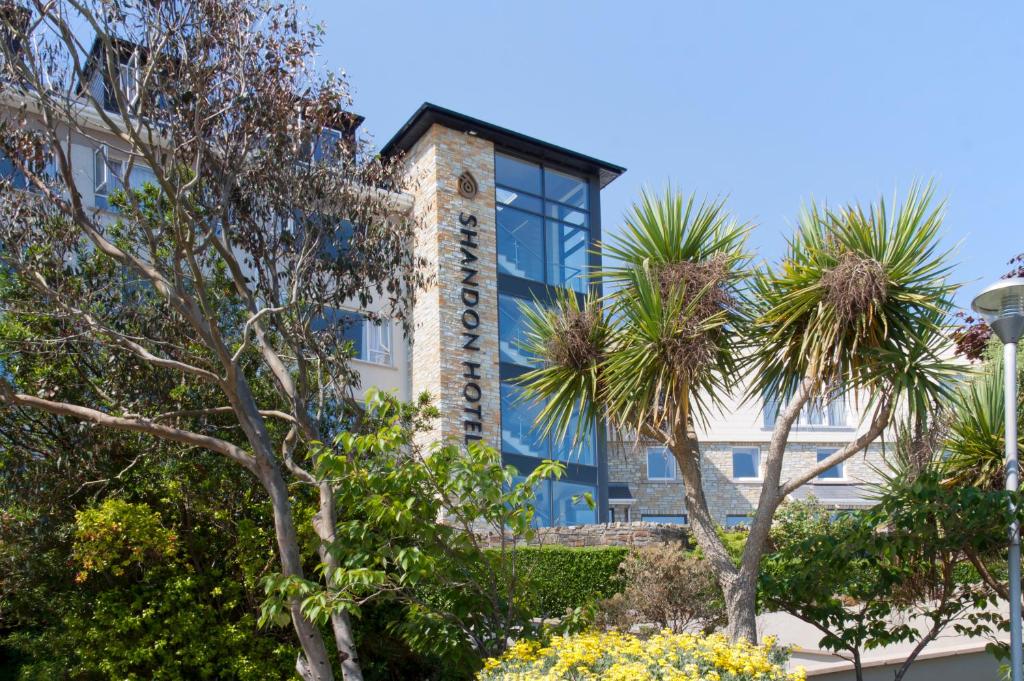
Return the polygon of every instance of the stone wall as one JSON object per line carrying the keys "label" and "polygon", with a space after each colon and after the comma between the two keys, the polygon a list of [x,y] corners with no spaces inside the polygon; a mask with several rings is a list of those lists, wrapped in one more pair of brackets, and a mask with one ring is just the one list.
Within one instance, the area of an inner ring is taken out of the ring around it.
{"label": "stone wall", "polygon": [[[688,532],[683,526],[643,522],[616,522],[614,523],[542,528],[538,529],[535,538],[528,544],[533,545],[557,545],[573,547],[598,546],[616,546],[639,547],[661,544],[679,544],[688,548]],[[500,544],[497,533],[484,534],[485,545],[493,547]]]}
{"label": "stone wall", "polygon": [[[608,478],[610,484],[627,483],[635,500],[630,509],[630,520],[641,520],[643,514],[660,515],[677,515],[687,513],[685,501],[685,488],[679,476],[673,481],[648,480],[646,446],[630,442],[610,442],[608,449]],[[752,514],[756,509],[761,489],[761,480],[732,479],[732,447],[760,447],[762,473],[768,445],[748,442],[706,442],[700,444],[703,484],[710,512],[715,521],[724,525],[728,515]],[[877,470],[883,463],[883,444],[876,443],[844,462],[844,479],[834,482],[814,482],[815,486],[831,484],[859,484],[875,482],[879,477]],[[817,448],[839,448],[846,443],[824,439],[819,443],[790,443],[783,463],[782,480],[786,479],[815,465]]]}
{"label": "stone wall", "polygon": [[[430,393],[443,416],[436,431],[421,436],[424,443],[445,439],[460,442],[479,438],[498,448],[500,441],[500,398],[498,340],[498,315],[493,143],[434,124],[407,154],[407,177],[415,202],[414,215],[418,222],[416,254],[427,262],[433,282],[429,289],[421,293],[414,309],[411,394]],[[459,178],[468,171],[477,183],[476,195],[469,199],[458,191]]]}

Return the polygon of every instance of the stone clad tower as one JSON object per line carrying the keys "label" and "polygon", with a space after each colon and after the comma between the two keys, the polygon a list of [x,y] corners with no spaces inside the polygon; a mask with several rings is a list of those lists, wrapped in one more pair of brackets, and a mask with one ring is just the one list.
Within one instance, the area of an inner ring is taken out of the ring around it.
{"label": "stone clad tower", "polygon": [[[424,443],[441,439],[462,444],[481,441],[501,450],[503,462],[527,476],[544,458],[566,461],[566,475],[559,481],[545,481],[537,492],[536,517],[540,525],[571,525],[604,521],[607,509],[607,477],[603,427],[596,427],[580,447],[541,434],[532,424],[541,406],[522,399],[516,379],[537,362],[521,345],[525,328],[522,305],[549,305],[558,290],[569,290],[582,297],[592,284],[588,274],[601,264],[593,246],[600,237],[600,190],[625,169],[431,104],[424,104],[382,149],[384,156],[402,155],[408,187],[413,196],[413,214],[419,223],[415,251],[427,264],[432,283],[418,297],[414,312],[409,365],[410,398],[428,391],[442,414],[434,432],[424,435]],[[589,492],[598,503],[594,510],[578,499]]]}

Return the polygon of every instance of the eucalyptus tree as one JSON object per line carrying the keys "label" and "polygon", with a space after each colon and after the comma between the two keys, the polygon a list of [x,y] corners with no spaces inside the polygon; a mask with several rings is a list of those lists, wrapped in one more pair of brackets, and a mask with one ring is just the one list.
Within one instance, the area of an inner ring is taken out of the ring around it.
{"label": "eucalyptus tree", "polygon": [[[260,0],[32,0],[2,12],[3,81],[0,144],[14,176],[0,184],[0,266],[21,285],[33,287],[39,303],[30,310],[6,302],[5,316],[49,314],[59,321],[47,332],[5,338],[7,359],[70,345],[101,347],[93,354],[129,358],[174,384],[177,395],[213,395],[201,407],[167,411],[164,401],[131,400],[129,395],[103,392],[96,402],[80,403],[58,383],[44,386],[0,370],[0,405],[28,409],[215,452],[254,475],[270,498],[281,572],[300,584],[308,581],[293,506],[295,484],[305,487],[320,504],[311,529],[319,539],[320,580],[334,579],[341,594],[345,585],[330,551],[339,510],[333,493],[300,458],[316,442],[331,442],[331,410],[348,400],[357,380],[339,309],[351,303],[405,323],[420,272],[408,246],[414,227],[402,211],[401,174],[396,164],[372,157],[354,135],[345,80],[313,67],[322,36],[319,27],[309,26],[293,4]],[[336,654],[330,655],[321,632],[303,610],[300,589],[286,594],[287,611],[302,649],[295,667],[304,679],[320,681],[334,678],[333,657],[347,680],[362,678],[348,615],[341,607],[330,617]],[[136,296],[159,298],[167,314],[141,329],[130,321]],[[205,416],[239,435],[237,441],[188,425]],[[83,199],[83,179],[106,193],[107,206]],[[260,382],[274,386],[270,396],[254,387]]]}
{"label": "eucalyptus tree", "polygon": [[[623,231],[603,248],[603,255],[620,263],[595,275],[609,290],[604,298],[561,296],[553,308],[527,310],[529,350],[543,361],[522,379],[526,398],[543,401],[537,424],[547,432],[583,437],[585,421],[600,417],[611,425],[667,447],[674,456],[684,484],[688,514],[696,541],[713,567],[725,595],[731,636],[756,639],[755,600],[758,571],[774,513],[786,496],[831,467],[853,456],[881,436],[896,412],[924,410],[946,391],[943,380],[953,369],[945,360],[944,321],[952,305],[947,254],[937,246],[943,208],[931,206],[932,191],[915,189],[892,211],[883,200],[871,206],[850,205],[834,210],[814,207],[804,212],[779,264],[756,269],[745,249],[750,227],[732,220],[721,202],[700,202],[669,191],[661,198],[644,193],[626,217]],[[739,566],[734,564],[715,528],[703,486],[697,426],[715,416],[728,396],[738,391],[754,401],[766,394],[783,398],[768,448],[760,499]],[[782,470],[790,432],[804,406],[849,396],[861,404],[866,418],[855,438],[832,455],[784,480]],[[577,408],[586,418],[573,421]]]}

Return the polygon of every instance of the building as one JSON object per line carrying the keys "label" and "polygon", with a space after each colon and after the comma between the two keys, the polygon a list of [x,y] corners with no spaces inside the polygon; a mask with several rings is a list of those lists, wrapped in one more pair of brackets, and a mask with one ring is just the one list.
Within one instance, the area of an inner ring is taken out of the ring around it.
{"label": "building", "polygon": [[[394,196],[395,209],[412,213],[420,227],[414,249],[429,265],[434,282],[417,300],[412,337],[403,339],[399,324],[371,324],[357,305],[338,314],[355,349],[362,389],[375,385],[408,400],[425,391],[432,394],[443,415],[430,437],[468,443],[481,440],[500,448],[504,462],[526,475],[544,458],[565,460],[566,476],[537,490],[537,524],[571,525],[619,520],[652,520],[685,524],[687,512],[673,460],[657,447],[626,441],[598,427],[578,449],[539,435],[533,424],[539,407],[521,400],[514,379],[528,369],[531,361],[518,347],[523,330],[520,302],[548,302],[559,288],[583,295],[589,284],[585,274],[601,264],[594,247],[601,235],[600,192],[626,169],[432,104],[423,104],[382,149],[382,154],[404,158],[408,194]],[[701,435],[705,482],[714,516],[725,525],[742,524],[756,506],[761,454],[771,434],[762,405],[735,403]],[[84,101],[78,124],[87,128],[94,117],[96,135],[72,135],[68,143],[82,202],[99,210],[110,210],[108,196],[120,186],[136,187],[153,178],[152,173],[104,133],[105,127]],[[857,415],[844,404],[825,410],[809,410],[795,431],[787,466],[799,467],[849,441],[856,433]],[[863,483],[871,478],[878,447],[865,456],[856,457],[804,489],[838,508],[864,504]],[[128,44],[116,44],[120,91],[138,98],[137,73],[146,56]],[[113,112],[118,106],[100,69],[90,69],[79,89]],[[348,114],[340,117],[336,138],[351,141],[362,118]],[[0,157],[0,172],[24,188],[11,163]],[[579,497],[588,491],[598,503],[593,510]],[[101,59],[98,42],[90,53],[89,64]]]}
{"label": "building", "polygon": [[[763,477],[765,458],[779,406],[776,400],[744,400],[737,396],[729,396],[718,414],[696,429],[700,444],[702,479],[710,511],[716,521],[727,528],[748,524],[756,509]],[[609,519],[684,524],[688,521],[684,486],[677,473],[674,459],[663,446],[610,432],[608,436]],[[791,431],[781,477],[784,482],[794,473],[812,466],[856,438],[864,427],[860,406],[851,400],[839,399],[825,407],[812,405],[805,407]],[[824,506],[837,510],[853,509],[870,505],[870,486],[880,479],[885,443],[877,442],[844,462],[832,468],[797,490],[791,497],[801,500],[813,495]]]}

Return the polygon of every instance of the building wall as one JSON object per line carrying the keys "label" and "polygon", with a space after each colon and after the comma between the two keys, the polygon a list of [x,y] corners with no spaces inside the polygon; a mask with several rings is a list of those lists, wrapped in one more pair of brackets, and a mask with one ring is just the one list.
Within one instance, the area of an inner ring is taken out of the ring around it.
{"label": "building wall", "polygon": [[[732,474],[732,451],[734,447],[758,447],[760,451],[760,475],[762,475],[772,430],[765,427],[761,399],[745,400],[739,394],[726,398],[722,409],[714,413],[698,431],[702,461],[702,477],[710,511],[715,520],[724,525],[727,516],[751,514],[756,510],[761,488],[761,479],[733,479]],[[640,520],[644,514],[661,515],[686,515],[685,488],[679,476],[673,481],[650,480],[647,469],[647,446],[659,446],[653,442],[639,442],[610,433],[608,449],[608,484],[625,483],[635,500],[629,507],[630,520]],[[846,407],[846,426],[797,426],[792,430],[783,464],[782,477],[784,481],[816,464],[818,448],[841,448],[868,426],[862,410],[865,402],[849,398]],[[842,480],[812,480],[799,495],[809,492],[823,499],[829,493],[824,487],[856,485],[861,488],[879,479],[878,468],[884,465],[883,455],[889,438],[884,437],[845,462]],[[622,506],[618,506],[616,520],[623,519]],[[831,504],[840,507],[846,504]]]}
{"label": "building wall", "polygon": [[[419,222],[415,253],[426,261],[433,282],[421,293],[415,307],[412,346],[411,387],[413,395],[428,391],[443,414],[435,431],[424,435],[424,441],[447,439],[460,442],[479,438],[496,447],[500,446],[500,407],[498,349],[498,316],[494,187],[494,148],[492,142],[434,124],[407,154],[407,178],[415,200],[413,215]],[[468,171],[477,182],[477,193],[472,199],[458,193],[459,176]],[[475,286],[464,284],[464,265],[476,270]],[[478,335],[475,340],[466,333]]]}

